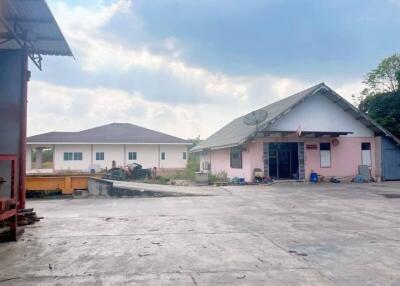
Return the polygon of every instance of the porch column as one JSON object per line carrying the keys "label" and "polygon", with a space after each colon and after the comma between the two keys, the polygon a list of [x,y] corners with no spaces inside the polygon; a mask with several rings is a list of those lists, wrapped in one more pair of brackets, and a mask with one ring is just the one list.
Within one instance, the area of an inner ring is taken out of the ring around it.
{"label": "porch column", "polygon": [[269,177],[269,143],[267,142],[268,143],[263,143],[263,149],[264,167],[264,175],[265,177]]}
{"label": "porch column", "polygon": [[35,163],[35,167],[36,169],[40,169],[42,168],[43,156],[43,148],[41,147],[37,147],[35,151],[36,157]]}
{"label": "porch column", "polygon": [[299,180],[305,180],[305,166],[304,149],[304,142],[299,142],[298,145],[298,154],[299,176]]}

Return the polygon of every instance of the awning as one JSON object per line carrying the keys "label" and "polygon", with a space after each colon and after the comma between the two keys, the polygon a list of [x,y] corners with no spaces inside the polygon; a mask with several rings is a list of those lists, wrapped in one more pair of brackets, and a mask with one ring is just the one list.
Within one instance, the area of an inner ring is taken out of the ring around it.
{"label": "awning", "polygon": [[2,0],[0,3],[0,49],[17,49],[26,48],[28,53],[36,65],[38,58],[41,60],[41,55],[50,55],[73,56],[72,52],[51,12],[49,8],[44,0]]}
{"label": "awning", "polygon": [[265,132],[260,132],[263,138],[265,135],[266,137],[270,136],[281,137],[291,137],[308,138],[329,137],[337,137],[351,134],[354,132],[342,131],[301,131],[300,135],[297,131],[263,131]]}

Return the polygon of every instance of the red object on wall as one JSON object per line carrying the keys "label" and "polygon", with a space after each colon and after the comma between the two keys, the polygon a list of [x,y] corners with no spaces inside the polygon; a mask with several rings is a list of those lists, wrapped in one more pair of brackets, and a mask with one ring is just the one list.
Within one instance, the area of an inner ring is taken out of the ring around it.
{"label": "red object on wall", "polygon": [[335,137],[332,141],[332,145],[335,146],[339,145],[340,141],[336,138]]}
{"label": "red object on wall", "polygon": [[306,147],[307,150],[316,150],[318,148],[317,145],[318,144],[307,144]]}

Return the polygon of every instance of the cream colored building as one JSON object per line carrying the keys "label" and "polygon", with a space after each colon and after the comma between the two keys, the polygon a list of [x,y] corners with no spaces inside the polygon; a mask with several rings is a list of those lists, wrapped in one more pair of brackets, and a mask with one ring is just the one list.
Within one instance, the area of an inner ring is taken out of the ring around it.
{"label": "cream colored building", "polygon": [[[187,151],[188,147],[191,143],[186,140],[131,124],[125,123],[114,123],[78,132],[52,132],[29,137],[27,140],[27,173],[43,173],[69,171],[73,171],[88,172],[93,169],[98,170],[107,168],[111,168],[114,161],[116,166],[125,166],[131,163],[137,163],[141,165],[145,168],[172,169],[182,169],[186,167],[187,159]],[[52,150],[52,164],[43,163],[43,150]]]}

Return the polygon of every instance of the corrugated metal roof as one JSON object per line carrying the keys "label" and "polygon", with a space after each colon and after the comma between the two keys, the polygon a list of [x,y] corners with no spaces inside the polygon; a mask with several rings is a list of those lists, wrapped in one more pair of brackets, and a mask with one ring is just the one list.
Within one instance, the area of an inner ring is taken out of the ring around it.
{"label": "corrugated metal roof", "polygon": [[[340,96],[330,88],[323,83],[321,83],[314,86],[288,97],[264,107],[262,109],[268,112],[268,118],[258,126],[258,130],[264,130],[273,123],[289,112],[296,106],[301,103],[309,97],[322,91],[327,97],[331,99],[337,104],[347,111],[369,128],[373,130],[377,134],[384,134],[390,137],[399,144],[400,140],[368,117]],[[256,135],[256,126],[250,126],[243,123],[245,115],[235,119],[205,140],[200,143],[191,150],[193,152],[198,152],[207,149],[216,149],[237,146],[242,144],[248,140],[251,137]]]}
{"label": "corrugated metal roof", "polygon": [[28,144],[41,143],[46,143],[50,144],[59,143],[116,143],[114,144],[123,143],[132,143],[158,144],[162,143],[171,144],[183,144],[187,145],[191,144],[189,141],[163,133],[128,123],[112,123],[110,124],[77,132],[51,132],[33,136],[27,138]]}
{"label": "corrugated metal roof", "polygon": [[[45,55],[50,55],[73,56],[72,52],[50,10],[47,4],[44,0],[1,0],[0,5],[0,44],[0,49],[19,49],[21,48],[14,36],[18,35],[26,45],[30,53]],[[5,41],[10,38],[13,40]]]}

